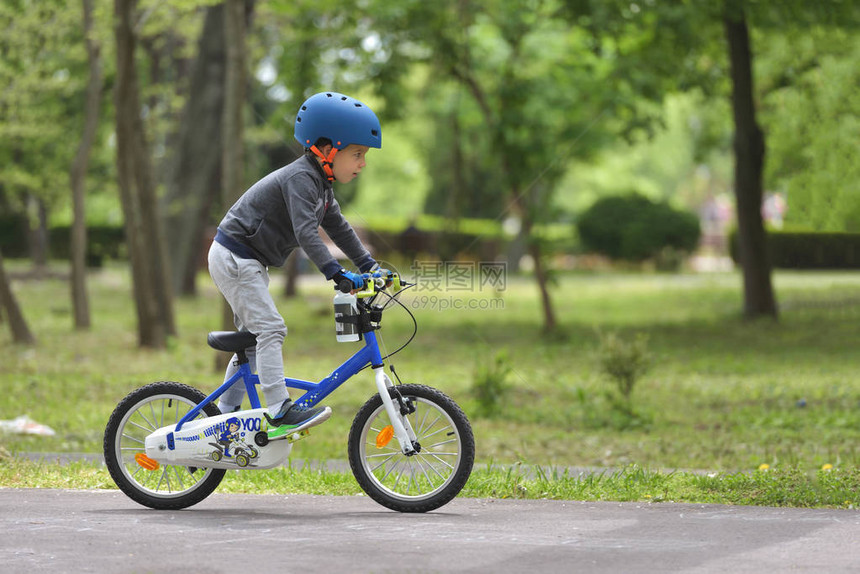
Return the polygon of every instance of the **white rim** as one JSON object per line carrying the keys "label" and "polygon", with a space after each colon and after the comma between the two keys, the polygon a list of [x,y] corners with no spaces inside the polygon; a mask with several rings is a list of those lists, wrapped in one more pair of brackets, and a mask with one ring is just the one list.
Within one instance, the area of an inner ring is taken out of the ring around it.
{"label": "white rim", "polygon": [[447,413],[436,404],[421,397],[411,397],[416,409],[409,417],[422,451],[410,457],[401,453],[396,437],[392,438],[388,444],[380,448],[376,445],[376,437],[390,422],[382,404],[370,416],[362,429],[360,449],[361,463],[366,474],[378,488],[390,496],[406,501],[420,501],[431,497],[446,487],[455,477],[460,463],[462,448],[460,436],[453,421]]}
{"label": "white rim", "polygon": [[[176,423],[196,405],[187,398],[170,394],[158,394],[141,400],[128,410],[120,422],[114,442],[115,455],[123,475],[139,490],[151,496],[168,499],[186,495],[198,488],[211,473],[211,468],[202,469],[204,473],[192,475],[185,466],[171,465],[161,465],[155,471],[148,471],[139,465],[133,457],[138,453],[145,453],[145,437],[158,428]],[[205,414],[201,411],[197,418],[205,418]],[[180,408],[181,403],[186,408]]]}

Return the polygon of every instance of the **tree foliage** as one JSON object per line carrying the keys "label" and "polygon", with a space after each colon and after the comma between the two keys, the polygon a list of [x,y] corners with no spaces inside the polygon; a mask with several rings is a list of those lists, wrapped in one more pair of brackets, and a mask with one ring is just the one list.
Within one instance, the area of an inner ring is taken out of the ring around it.
{"label": "tree foliage", "polygon": [[769,189],[784,192],[790,206],[786,218],[788,223],[818,231],[860,231],[860,198],[856,183],[860,177],[860,165],[856,160],[856,143],[860,137],[860,69],[855,65],[860,58],[860,45],[850,31],[816,27],[811,30],[770,32],[764,36],[763,122],[768,130],[769,156],[766,178]]}
{"label": "tree foliage", "polygon": [[0,83],[5,87],[0,93],[0,191],[14,201],[30,194],[52,203],[68,190],[68,167],[74,155],[76,140],[67,136],[71,133],[78,133],[84,107],[83,89],[87,79],[87,61],[81,34],[79,3],[63,0],[48,0],[40,2],[0,2],[0,30]]}
{"label": "tree foliage", "polygon": [[[693,90],[710,116],[704,129],[690,131],[693,144],[683,162],[692,170],[715,150],[730,152],[727,110],[732,84],[726,25],[743,23],[751,32],[750,89],[745,97],[761,129],[765,188],[787,194],[789,222],[819,230],[854,230],[860,227],[860,200],[852,187],[859,170],[853,159],[860,111],[856,87],[858,3],[842,1],[680,0],[674,2],[607,0],[400,0],[343,0],[336,9],[308,0],[257,2],[253,28],[248,30],[244,179],[250,181],[292,159],[300,150],[291,137],[295,110],[307,95],[326,88],[349,92],[369,102],[382,118],[385,132],[398,131],[396,159],[380,161],[387,173],[374,179],[385,187],[374,206],[382,210],[404,195],[407,171],[430,174],[425,209],[455,219],[466,216],[499,219],[513,214],[523,222],[520,245],[534,256],[548,322],[551,318],[548,278],[534,226],[560,219],[556,197],[563,181],[570,194],[589,184],[577,167],[597,160],[620,141],[640,142],[662,128],[665,97]],[[67,174],[83,124],[87,62],[80,22],[80,0],[14,0],[0,4],[0,75],[5,87],[0,99],[0,207],[19,211],[33,196],[55,214],[68,211]],[[139,43],[133,59],[141,96],[136,110],[123,112],[143,119],[154,195],[183,195],[184,184],[174,177],[186,133],[201,125],[183,110],[202,110],[193,94],[193,69],[201,64],[205,14],[219,0],[140,0],[132,24]],[[95,136],[87,181],[88,205],[117,203],[116,139],[105,121]],[[105,90],[117,86],[110,1],[95,0],[94,32],[104,49]],[[667,183],[683,176],[659,177],[677,166],[676,157],[634,167],[668,189],[651,193],[655,197],[671,195]],[[760,193],[738,195],[740,209],[756,227]],[[194,220],[214,223],[224,207],[202,203]],[[202,186],[221,187],[219,169],[210,169]],[[354,184],[337,190],[342,204],[358,191]],[[182,258],[193,261],[193,243],[180,234],[185,253]],[[113,100],[104,97],[103,118],[116,113]],[[188,170],[202,162],[189,154]],[[379,159],[392,157],[390,142]],[[766,268],[763,262],[751,261],[750,268]],[[739,148],[738,159],[751,156]]]}

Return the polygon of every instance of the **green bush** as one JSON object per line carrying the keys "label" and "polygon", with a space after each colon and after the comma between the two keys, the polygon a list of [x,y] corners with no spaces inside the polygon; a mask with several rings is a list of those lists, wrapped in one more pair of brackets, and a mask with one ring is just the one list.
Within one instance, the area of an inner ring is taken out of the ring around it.
{"label": "green bush", "polygon": [[[776,268],[793,269],[860,269],[860,233],[826,232],[769,231],[768,236],[768,250],[772,266]],[[730,235],[730,249],[733,260],[739,263],[738,237],[736,229]]]}
{"label": "green bush", "polygon": [[640,334],[632,341],[626,341],[615,333],[601,334],[598,355],[598,359],[601,370],[614,382],[620,396],[626,401],[630,401],[633,389],[637,380],[649,369],[652,359],[647,347],[647,336]]}
{"label": "green bush", "polygon": [[4,214],[0,216],[0,250],[6,258],[19,258],[28,256],[27,234],[27,221],[25,216],[20,214]]}
{"label": "green bush", "polygon": [[612,427],[621,430],[649,425],[652,417],[634,407],[632,394],[636,383],[649,369],[653,360],[648,348],[648,337],[640,333],[632,340],[626,340],[614,332],[605,334],[598,332],[600,343],[597,353],[599,368],[615,386],[615,392],[607,392],[606,397],[611,408],[605,421]]}
{"label": "green bush", "polygon": [[[87,232],[86,265],[90,267],[101,267],[106,259],[124,259],[127,255],[125,241],[124,230],[122,226],[111,226],[102,225],[88,227]],[[49,234],[50,251],[51,257],[59,259],[70,259],[70,226],[58,226],[50,229]]]}
{"label": "green bush", "polygon": [[583,246],[588,250],[603,254],[613,259],[641,262],[653,258],[659,258],[661,254],[674,251],[691,252],[697,247],[701,231],[697,216],[692,213],[678,210],[663,202],[654,202],[644,196],[634,193],[629,195],[605,197],[599,200],[583,213],[577,224]]}
{"label": "green bush", "polygon": [[490,418],[499,414],[511,389],[507,379],[512,370],[505,351],[499,351],[490,362],[481,361],[476,366],[472,387],[472,392],[478,402],[477,415]]}

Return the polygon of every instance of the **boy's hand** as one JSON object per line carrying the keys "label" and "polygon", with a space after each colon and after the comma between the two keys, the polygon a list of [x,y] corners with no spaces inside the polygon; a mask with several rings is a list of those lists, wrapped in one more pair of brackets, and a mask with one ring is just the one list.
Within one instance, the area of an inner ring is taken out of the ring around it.
{"label": "boy's hand", "polygon": [[336,282],[340,288],[344,281],[349,281],[353,289],[356,290],[362,289],[365,285],[365,278],[363,275],[351,272],[344,269],[342,269],[331,278]]}

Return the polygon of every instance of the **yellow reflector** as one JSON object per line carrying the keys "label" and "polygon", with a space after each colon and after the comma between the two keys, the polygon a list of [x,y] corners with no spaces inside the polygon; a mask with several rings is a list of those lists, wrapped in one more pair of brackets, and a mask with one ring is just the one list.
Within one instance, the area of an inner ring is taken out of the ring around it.
{"label": "yellow reflector", "polygon": [[380,449],[385,447],[392,439],[394,434],[394,430],[392,425],[388,425],[381,430],[378,434],[376,438],[376,446]]}
{"label": "yellow reflector", "polygon": [[139,453],[135,455],[135,459],[139,466],[147,470],[153,471],[159,469],[159,464],[157,461],[150,458],[143,453]]}

